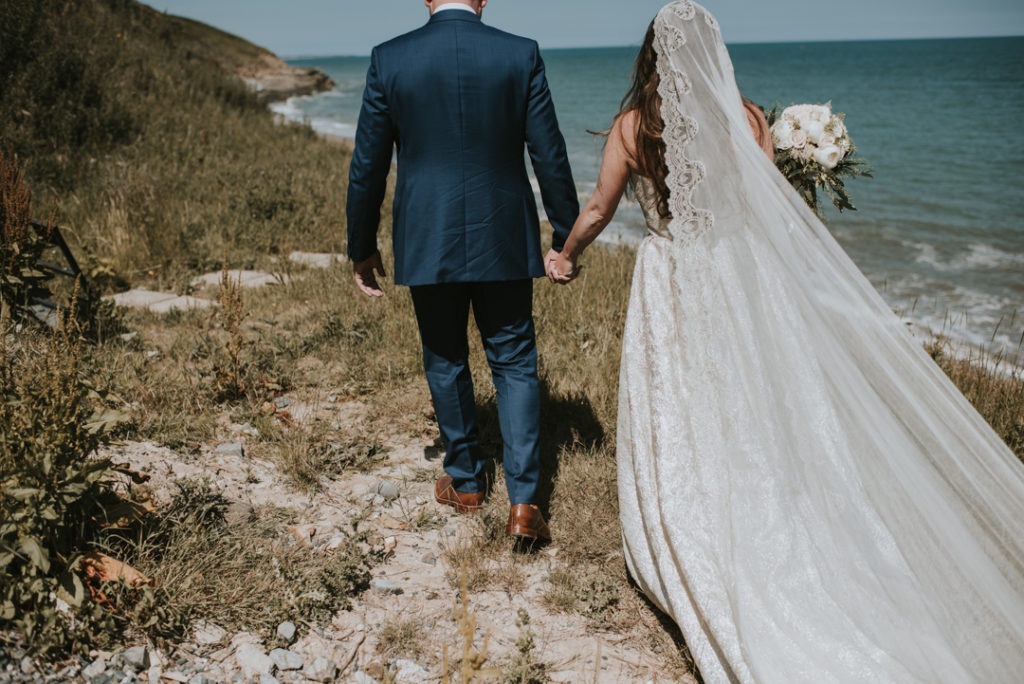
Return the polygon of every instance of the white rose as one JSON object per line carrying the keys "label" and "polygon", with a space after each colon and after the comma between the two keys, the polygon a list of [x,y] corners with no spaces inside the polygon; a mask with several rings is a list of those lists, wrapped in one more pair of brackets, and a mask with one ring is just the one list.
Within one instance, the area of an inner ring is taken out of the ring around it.
{"label": "white rose", "polygon": [[810,112],[808,105],[794,105],[787,108],[783,111],[783,118],[788,119],[793,122],[799,122],[808,121]]}
{"label": "white rose", "polygon": [[825,133],[825,124],[816,119],[813,119],[801,125],[801,129],[807,134],[809,141],[817,145]]}
{"label": "white rose", "polygon": [[812,120],[820,122],[824,125],[828,123],[832,118],[832,114],[830,105],[812,105],[810,108],[810,116]]}
{"label": "white rose", "polygon": [[780,119],[772,127],[771,132],[774,146],[780,150],[786,150],[792,148],[792,135],[794,131],[794,125],[789,119]]}
{"label": "white rose", "polygon": [[833,134],[829,133],[825,133],[819,138],[818,144],[821,146],[836,145],[836,138]]}
{"label": "white rose", "polygon": [[814,151],[813,157],[815,161],[827,169],[834,169],[841,159],[842,154],[840,148],[834,145],[823,146]]}
{"label": "white rose", "polygon": [[792,147],[795,149],[802,149],[807,146],[808,140],[807,134],[804,130],[798,129],[791,134]]}
{"label": "white rose", "polygon": [[826,131],[831,132],[837,139],[846,136],[847,132],[846,126],[840,117],[836,116],[832,116],[826,128]]}
{"label": "white rose", "polygon": [[799,149],[794,148],[791,153],[795,158],[806,161],[810,160],[816,148],[807,145]]}

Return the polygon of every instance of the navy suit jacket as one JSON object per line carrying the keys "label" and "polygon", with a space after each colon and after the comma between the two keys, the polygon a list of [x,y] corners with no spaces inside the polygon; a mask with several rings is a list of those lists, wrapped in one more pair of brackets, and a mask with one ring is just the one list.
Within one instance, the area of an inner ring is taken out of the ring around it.
{"label": "navy suit jacket", "polygon": [[544,276],[537,207],[524,161],[524,144],[528,149],[548,217],[554,228],[553,247],[560,251],[579,212],[578,198],[537,43],[487,26],[474,14],[459,9],[435,13],[425,26],[376,47],[372,53],[351,165],[347,202],[348,254],[356,262],[369,258],[377,250],[377,232],[393,151],[397,147],[397,183],[393,208],[394,282],[412,286],[442,283],[516,280]]}

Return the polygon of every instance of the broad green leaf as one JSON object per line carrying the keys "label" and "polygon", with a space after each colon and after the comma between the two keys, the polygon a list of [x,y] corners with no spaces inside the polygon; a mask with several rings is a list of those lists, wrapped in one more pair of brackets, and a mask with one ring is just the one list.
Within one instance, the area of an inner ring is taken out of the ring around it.
{"label": "broad green leaf", "polygon": [[19,550],[32,561],[33,564],[44,572],[48,572],[50,568],[50,563],[47,552],[41,545],[38,540],[33,537],[26,536],[19,539]]}

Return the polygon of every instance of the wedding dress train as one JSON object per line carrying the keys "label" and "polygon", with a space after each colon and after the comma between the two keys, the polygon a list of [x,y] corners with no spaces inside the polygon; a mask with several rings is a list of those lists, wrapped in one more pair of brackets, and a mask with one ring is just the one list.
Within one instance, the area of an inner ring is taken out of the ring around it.
{"label": "wedding dress train", "polygon": [[623,344],[618,435],[619,495],[627,563],[642,590],[679,624],[706,682],[1012,682],[1024,679],[1024,467],[937,367],[751,138],[728,54],[713,16],[694,2],[675,2],[660,11],[656,24],[672,219],[660,218],[651,181],[635,176],[631,182],[651,229],[638,254]]}

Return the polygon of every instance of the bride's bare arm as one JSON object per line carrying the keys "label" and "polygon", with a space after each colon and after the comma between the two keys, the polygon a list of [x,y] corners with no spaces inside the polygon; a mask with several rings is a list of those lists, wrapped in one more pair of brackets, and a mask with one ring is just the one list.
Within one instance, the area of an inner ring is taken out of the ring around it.
{"label": "bride's bare arm", "polygon": [[574,275],[579,257],[607,226],[613,217],[625,191],[630,173],[637,167],[634,158],[636,115],[632,112],[627,112],[615,120],[606,144],[600,173],[595,191],[576,221],[561,253],[548,270],[548,275],[554,282],[568,282]]}

